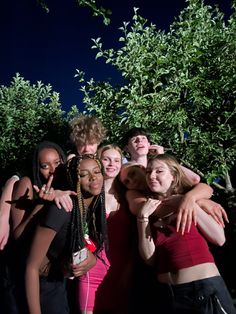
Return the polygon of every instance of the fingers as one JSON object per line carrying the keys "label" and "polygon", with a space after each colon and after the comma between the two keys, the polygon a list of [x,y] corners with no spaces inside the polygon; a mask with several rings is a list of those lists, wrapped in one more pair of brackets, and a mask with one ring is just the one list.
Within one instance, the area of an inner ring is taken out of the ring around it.
{"label": "fingers", "polygon": [[[72,200],[70,196],[72,191],[66,191],[64,192],[68,194],[66,194],[61,196],[55,197],[55,202],[57,206],[60,210],[62,207],[65,211],[70,212],[71,212],[73,208],[73,204]],[[74,192],[76,196],[76,194],[74,191],[73,194]]]}
{"label": "fingers", "polygon": [[37,194],[38,192],[39,194],[40,189],[37,187],[39,186],[33,185],[33,187]]}
{"label": "fingers", "polygon": [[221,212],[222,212],[223,219],[228,223],[229,223],[228,215],[227,215],[226,211],[222,208]]}
{"label": "fingers", "polygon": [[48,194],[50,192],[51,186],[53,179],[53,175],[50,175],[48,181],[45,186],[45,193]]}
{"label": "fingers", "polygon": [[81,276],[83,275],[91,269],[96,263],[96,258],[92,252],[88,251],[88,255],[87,259],[82,262],[81,263],[76,265],[72,265],[72,267],[73,273],[75,277]]}
{"label": "fingers", "polygon": [[179,211],[176,218],[176,228],[177,232],[181,232],[182,236],[185,232],[189,232],[191,227],[192,223],[197,224],[197,216],[196,211],[195,209],[191,209],[193,210]]}
{"label": "fingers", "polygon": [[178,212],[176,219],[176,229],[178,233],[180,229],[180,227],[182,217],[182,213],[180,212]]}
{"label": "fingers", "polygon": [[148,199],[143,206],[141,210],[139,215],[141,216],[145,216],[149,217],[150,215],[154,213],[158,206],[161,202],[161,201],[154,199],[148,198]]}

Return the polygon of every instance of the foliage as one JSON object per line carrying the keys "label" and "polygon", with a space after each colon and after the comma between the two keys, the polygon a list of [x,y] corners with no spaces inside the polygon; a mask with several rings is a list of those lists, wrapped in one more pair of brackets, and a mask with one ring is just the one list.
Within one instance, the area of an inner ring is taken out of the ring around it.
{"label": "foliage", "polygon": [[157,30],[155,25],[150,24],[138,14],[138,9],[134,7],[134,14],[132,23],[124,22],[121,28],[122,35],[119,39],[120,48],[114,49],[104,49],[100,38],[94,39],[92,48],[97,50],[96,58],[103,57],[107,63],[115,67],[122,74],[124,81],[123,86],[113,86],[108,82],[96,82],[92,79],[85,83],[85,74],[77,69],[77,74],[82,85],[81,89],[84,93],[84,102],[88,111],[100,117],[109,131],[109,141],[113,142],[120,138],[125,130],[135,126],[142,126],[148,129],[152,135],[154,142],[160,143],[172,153],[201,171],[209,184],[218,178],[225,184],[227,189],[232,189],[229,173],[235,161],[236,153],[236,113],[235,106],[236,84],[236,43],[235,39],[236,29],[235,6],[232,5],[233,12],[226,25],[223,14],[218,9],[205,5],[201,0],[189,0],[186,7],[170,27],[169,33]]}
{"label": "foliage", "polygon": [[67,136],[67,129],[66,119],[59,103],[59,94],[52,91],[51,85],[45,85],[40,82],[32,85],[17,73],[9,87],[4,86],[0,86],[0,131],[1,135],[0,148],[1,177],[5,171],[8,176],[10,172],[19,171],[25,166],[26,159],[31,155],[33,147],[39,142],[45,139],[54,141],[60,144],[64,143]]}
{"label": "foliage", "polygon": [[[86,7],[90,9],[94,17],[95,16],[100,16],[103,18],[103,22],[105,25],[109,25],[110,23],[110,18],[107,16],[111,15],[111,11],[108,9],[103,8],[102,6],[98,6],[96,2],[96,0],[76,0],[76,1],[80,7]],[[49,13],[49,8],[46,2],[46,0],[37,0],[37,1],[42,8],[48,13]]]}

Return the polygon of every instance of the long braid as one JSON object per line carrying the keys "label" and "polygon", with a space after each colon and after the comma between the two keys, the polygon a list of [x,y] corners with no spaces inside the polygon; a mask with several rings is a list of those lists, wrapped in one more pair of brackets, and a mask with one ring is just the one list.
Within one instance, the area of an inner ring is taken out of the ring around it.
{"label": "long braid", "polygon": [[[82,200],[79,181],[79,171],[78,173],[81,158],[78,156],[69,160],[67,164],[67,175],[69,183],[71,189],[77,191],[77,197],[75,196],[72,197],[73,209],[72,209],[70,226],[69,235],[69,256],[71,257],[73,252],[77,251],[81,249],[85,246],[84,242],[84,238],[82,222],[81,211],[80,211]],[[78,185],[79,187],[79,192],[78,189]]]}
{"label": "long braid", "polygon": [[[80,164],[81,160],[88,159],[94,159],[97,163],[103,174],[103,170],[102,163],[98,160],[96,156],[92,155],[84,155],[82,156],[77,156],[68,161],[67,166],[67,175],[69,183],[71,189],[77,192],[77,196],[72,197],[73,205],[71,216],[71,221],[69,233],[70,233],[69,237],[70,241],[69,245],[70,249],[70,254],[81,249],[81,248],[85,247],[84,237],[86,232],[88,232],[90,237],[96,242],[97,248],[96,253],[102,249],[104,242],[107,248],[107,234],[106,223],[105,200],[104,185],[101,192],[96,198],[95,197],[91,207],[87,209],[85,207],[83,198],[81,190],[80,173]],[[89,230],[85,230],[87,225],[88,229]]]}

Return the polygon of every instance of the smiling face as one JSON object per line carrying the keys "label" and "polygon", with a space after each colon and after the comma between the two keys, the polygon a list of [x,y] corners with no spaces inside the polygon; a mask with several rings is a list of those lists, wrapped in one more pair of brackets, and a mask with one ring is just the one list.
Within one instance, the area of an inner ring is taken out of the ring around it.
{"label": "smiling face", "polygon": [[103,184],[103,176],[101,170],[101,169],[96,161],[97,160],[89,159],[85,159],[80,161],[80,171],[79,176],[80,174],[80,180],[81,188],[84,197],[89,197],[98,195],[101,193]]}
{"label": "smiling face", "polygon": [[103,164],[106,178],[115,178],[119,173],[121,168],[122,162],[122,157],[119,151],[113,148],[109,149],[108,149],[102,152],[101,159],[101,160]]}
{"label": "smiling face", "polygon": [[134,190],[145,190],[147,185],[146,184],[145,174],[145,170],[142,166],[137,164],[131,165],[132,164],[127,165],[125,164],[121,169],[119,179],[120,177],[120,180],[127,189]]}
{"label": "smiling face", "polygon": [[55,170],[62,162],[62,161],[58,153],[55,149],[51,148],[45,148],[40,151],[38,156],[39,164],[39,169],[40,173],[43,177],[43,178],[47,180],[55,171]]}
{"label": "smiling face", "polygon": [[129,139],[128,143],[126,146],[126,150],[130,153],[131,157],[131,159],[136,159],[137,157],[147,155],[149,150],[150,144],[150,143],[145,135],[136,135],[138,136],[133,136],[133,137]]}
{"label": "smiling face", "polygon": [[171,192],[172,188],[172,184],[174,180],[174,177],[171,172],[170,169],[164,161],[156,159],[149,161],[147,166],[146,173],[146,177],[147,183],[151,191],[165,197],[166,196]]}

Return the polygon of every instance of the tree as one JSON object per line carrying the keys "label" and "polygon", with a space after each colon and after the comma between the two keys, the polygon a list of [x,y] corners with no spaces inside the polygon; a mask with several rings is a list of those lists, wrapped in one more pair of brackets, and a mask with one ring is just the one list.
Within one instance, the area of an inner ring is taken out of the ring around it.
{"label": "tree", "polygon": [[51,140],[63,145],[67,136],[67,127],[66,118],[59,102],[59,94],[52,91],[51,85],[45,85],[40,82],[31,85],[29,81],[24,80],[19,74],[16,74],[9,87],[4,86],[0,86],[0,131],[1,135],[0,148],[1,180],[5,174],[6,176],[15,171],[20,171],[25,166],[26,162],[31,155],[33,148],[37,143],[45,139]]}
{"label": "tree", "polygon": [[[89,8],[93,15],[97,17],[100,16],[103,18],[103,23],[106,25],[110,24],[110,18],[107,16],[111,15],[111,10],[110,10],[98,5],[96,2],[96,0],[76,0],[77,4],[81,7],[85,7]],[[37,0],[37,1],[42,8],[48,13],[49,12],[49,8],[47,4],[47,0]]]}
{"label": "tree", "polygon": [[151,132],[154,142],[161,143],[172,153],[182,160],[198,169],[209,184],[220,179],[220,183],[228,192],[233,190],[230,175],[230,171],[233,167],[236,155],[236,113],[235,106],[236,84],[236,43],[235,39],[236,29],[235,6],[232,5],[233,13],[225,25],[224,16],[218,9],[205,5],[201,0],[189,0],[185,9],[181,12],[179,17],[170,27],[170,32],[162,32],[157,30],[155,25],[150,24],[137,13],[139,9],[135,8],[132,24],[124,23],[120,29],[123,33],[119,40],[121,44],[120,48],[114,49],[103,49],[101,38],[93,39],[94,44],[92,48],[98,50],[96,58],[103,57],[109,65],[115,66],[124,78],[124,84],[120,86],[114,86],[109,82],[96,82],[92,79],[85,83],[85,74],[77,69],[77,74],[82,85],[81,89],[84,93],[84,101],[88,111],[100,117],[109,131],[109,141],[117,141],[126,129],[135,126],[143,126]]}

